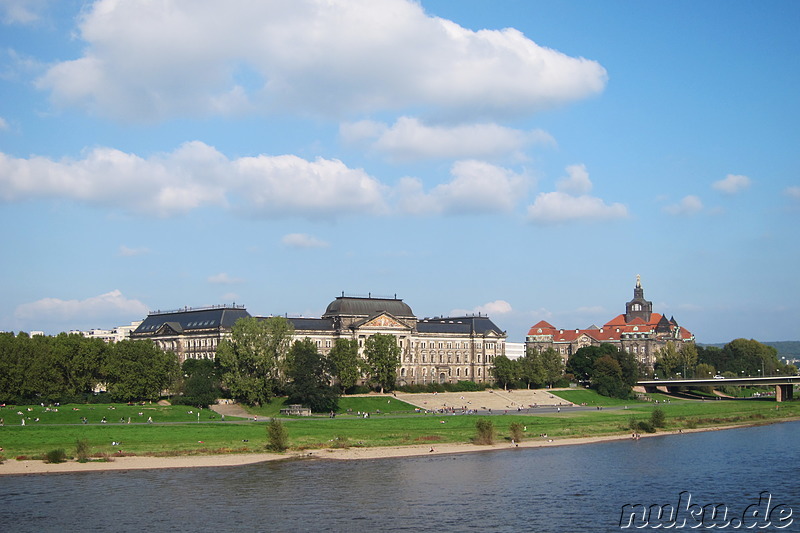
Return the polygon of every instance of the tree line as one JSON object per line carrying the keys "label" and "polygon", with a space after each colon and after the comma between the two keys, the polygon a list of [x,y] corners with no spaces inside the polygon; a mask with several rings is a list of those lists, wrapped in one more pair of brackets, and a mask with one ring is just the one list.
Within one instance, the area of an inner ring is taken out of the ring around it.
{"label": "tree line", "polygon": [[693,344],[685,344],[678,350],[672,343],[668,343],[657,352],[654,368],[655,377],[666,378],[681,376],[687,378],[707,378],[719,375],[726,377],[736,377],[786,375],[797,375],[797,367],[779,360],[777,350],[773,347],[754,340],[740,338],[727,343],[723,347],[711,346],[697,346]]}
{"label": "tree line", "polygon": [[239,319],[232,328],[231,335],[220,343],[217,350],[217,359],[221,380],[233,397],[252,405],[268,403],[277,396],[287,396],[287,403],[303,404],[316,412],[335,411],[340,395],[364,378],[366,382],[383,391],[392,389],[396,386],[397,370],[400,365],[400,348],[394,335],[375,334],[365,340],[363,359],[359,355],[359,346],[355,339],[337,338],[328,356],[320,354],[315,341],[307,338],[295,340],[291,323],[283,317],[271,317],[264,320],[252,317]]}
{"label": "tree line", "polygon": [[85,401],[99,387],[107,392],[113,401],[125,402],[143,400],[155,400],[180,377],[177,355],[158,349],[151,341],[123,341],[110,345],[98,339],[86,338],[79,334],[62,333],[54,337],[26,334],[0,333],[0,402],[9,403]]}
{"label": "tree line", "polygon": [[180,366],[176,354],[162,350],[149,340],[126,341],[110,344],[78,334],[63,333],[56,336],[30,336],[25,333],[0,333],[0,403],[80,402],[92,398],[102,389],[111,401],[125,402],[157,399],[168,390],[174,403],[206,405],[225,395],[252,405],[268,403],[277,396],[288,396],[288,403],[299,403],[318,411],[335,410],[339,395],[362,380],[383,391],[394,389],[400,362],[400,349],[394,336],[377,334],[366,339],[363,359],[359,356],[357,340],[337,339],[328,356],[321,355],[315,342],[309,339],[294,340],[294,332],[290,322],[280,316],[264,320],[253,318],[240,319],[232,328],[231,335],[219,343],[216,361],[188,359]]}

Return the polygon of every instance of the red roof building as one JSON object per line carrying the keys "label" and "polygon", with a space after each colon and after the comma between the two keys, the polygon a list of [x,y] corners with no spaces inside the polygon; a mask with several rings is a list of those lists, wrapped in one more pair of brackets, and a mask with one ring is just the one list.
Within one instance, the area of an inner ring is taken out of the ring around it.
{"label": "red roof building", "polygon": [[652,312],[652,302],[646,300],[639,276],[637,276],[633,299],[626,303],[626,313],[615,316],[600,328],[593,325],[585,329],[559,329],[545,321],[541,321],[530,328],[526,338],[526,350],[534,349],[541,351],[552,347],[561,354],[565,361],[580,348],[586,346],[598,346],[603,343],[617,344],[619,348],[635,355],[639,361],[652,368],[657,351],[669,342],[673,342],[678,350],[683,343],[693,343],[695,339],[691,332],[678,325],[674,318],[667,319],[664,315]]}

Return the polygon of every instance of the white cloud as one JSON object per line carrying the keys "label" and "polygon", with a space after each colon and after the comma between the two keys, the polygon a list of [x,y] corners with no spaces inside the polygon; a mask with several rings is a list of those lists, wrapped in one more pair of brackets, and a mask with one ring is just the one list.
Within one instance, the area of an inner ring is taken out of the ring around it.
{"label": "white cloud", "polygon": [[217,0],[163,0],[159,2],[100,0],[90,5],[79,19],[78,35],[85,43],[83,57],[54,64],[37,82],[39,88],[49,91],[55,105],[81,107],[95,114],[129,120],[157,120],[176,115],[185,116],[289,111],[326,116],[404,109],[433,110],[438,115],[484,117],[513,117],[560,105],[601,92],[607,82],[606,70],[596,62],[540,46],[515,29],[471,31],[445,19],[430,16],[413,0],[313,0],[289,2],[232,2],[221,9]]}
{"label": "white cloud", "polygon": [[2,117],[0,117],[0,130],[8,130],[9,128],[9,126],[6,120]]}
{"label": "white cloud", "polygon": [[119,255],[125,257],[131,257],[148,254],[152,251],[146,247],[136,248],[132,248],[122,244],[119,248]]}
{"label": "white cloud", "polygon": [[680,215],[693,215],[703,210],[703,204],[699,197],[692,195],[687,195],[678,203],[669,205],[664,207],[663,211],[671,215],[679,216]]}
{"label": "white cloud", "polygon": [[534,203],[528,207],[528,216],[531,221],[537,223],[557,223],[581,220],[607,220],[624,218],[628,216],[627,208],[621,203],[606,204],[602,199],[586,195],[574,196],[561,192],[557,192],[541,193],[536,197]]}
{"label": "white cloud", "polygon": [[527,215],[530,222],[541,224],[560,223],[583,220],[607,220],[627,218],[628,214],[627,208],[623,204],[617,203],[608,204],[600,198],[587,195],[593,186],[585,167],[582,163],[566,167],[567,175],[556,182],[557,191],[539,193],[532,204],[528,206]]}
{"label": "white cloud", "polygon": [[208,282],[214,284],[232,284],[241,283],[243,280],[240,278],[233,278],[226,273],[222,272],[215,275],[209,276],[207,279]]}
{"label": "white cloud", "polygon": [[511,313],[513,311],[512,307],[510,303],[504,300],[495,300],[495,301],[486,303],[486,304],[476,307],[475,311],[485,314],[494,315]]}
{"label": "white cloud", "polygon": [[40,20],[42,13],[47,7],[49,0],[0,0],[0,13],[5,24],[18,24],[25,25],[34,23]]}
{"label": "white cloud", "polygon": [[732,195],[742,191],[750,186],[751,180],[747,176],[741,175],[728,174],[724,179],[716,181],[711,186],[716,190],[728,195]]}
{"label": "white cloud", "polygon": [[791,187],[787,187],[784,191],[784,195],[785,194],[791,198],[798,200],[800,200],[800,186],[789,186]]}
{"label": "white cloud", "polygon": [[415,178],[404,178],[399,184],[396,191],[398,198],[398,207],[401,212],[413,214],[479,214],[511,212],[528,186],[528,178],[504,168],[480,161],[467,160],[455,162],[450,171],[453,178],[450,182],[438,185],[432,189],[430,193],[425,193],[421,181]]}
{"label": "white cloud", "polygon": [[567,176],[558,180],[556,184],[557,189],[562,192],[575,195],[587,194],[592,190],[592,185],[587,171],[585,165],[581,164],[566,166]]}
{"label": "white cloud", "polygon": [[128,299],[118,290],[81,300],[63,300],[56,298],[46,298],[20,305],[15,310],[15,318],[31,326],[31,329],[48,329],[47,326],[66,326],[66,329],[74,329],[81,323],[94,323],[103,327],[112,327],[133,319],[144,318],[149,310],[141,301]]}
{"label": "white cloud", "polygon": [[555,139],[543,130],[524,131],[487,123],[451,126],[430,126],[413,117],[401,117],[390,127],[382,123],[371,121],[362,121],[344,124],[340,128],[340,134],[345,141],[352,142],[370,140],[372,149],[387,154],[392,160],[411,160],[445,158],[488,158],[511,155],[521,159],[523,150],[533,143],[555,145]]}
{"label": "white cloud", "polygon": [[318,239],[310,235],[302,233],[292,233],[284,236],[281,241],[286,246],[292,248],[321,248],[328,247],[329,243]]}
{"label": "white cloud", "polygon": [[504,300],[495,300],[475,307],[471,310],[455,309],[451,311],[451,316],[478,314],[478,313],[491,316],[502,315],[511,313],[513,309],[510,303]]}
{"label": "white cloud", "polygon": [[265,217],[296,215],[311,217],[330,217],[353,213],[375,213],[385,209],[382,185],[360,169],[350,169],[340,161],[320,159],[311,162],[292,155],[247,157],[230,160],[212,147],[200,142],[188,142],[172,152],[146,158],[108,148],[95,148],[79,160],[65,159],[56,161],[45,157],[17,158],[0,153],[0,200],[11,201],[30,198],[65,198],[86,203],[166,216],[182,213],[204,206],[220,206]]}

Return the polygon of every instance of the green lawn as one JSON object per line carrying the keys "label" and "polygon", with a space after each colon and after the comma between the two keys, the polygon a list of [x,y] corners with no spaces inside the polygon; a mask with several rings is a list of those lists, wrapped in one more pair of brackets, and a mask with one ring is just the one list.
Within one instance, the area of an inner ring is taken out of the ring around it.
{"label": "green lawn", "polygon": [[[214,453],[263,451],[266,440],[266,417],[258,422],[229,418],[224,423],[207,410],[201,411],[201,422],[197,423],[197,410],[183,406],[148,406],[107,405],[97,406],[74,406],[81,411],[72,411],[72,406],[62,406],[46,425],[40,412],[21,409],[26,416],[40,416],[40,423],[28,423],[23,427],[18,422],[17,407],[0,409],[6,425],[0,428],[0,447],[6,460],[19,456],[36,456],[61,447],[73,456],[77,439],[88,439],[92,454],[113,454],[121,449],[124,453],[145,454]],[[528,438],[536,438],[545,433],[551,438],[617,434],[626,434],[631,419],[648,420],[653,408],[661,408],[666,414],[667,430],[726,425],[761,423],[782,419],[800,418],[800,401],[777,404],[773,401],[734,400],[684,401],[674,400],[668,403],[627,402],[627,409],[618,405],[598,410],[574,410],[566,407],[559,412],[531,415],[497,415],[490,417],[498,432],[498,439],[509,439],[509,425],[516,421],[526,426]],[[372,415],[366,419],[355,416],[296,418],[284,420],[293,449],[314,449],[338,446],[377,446],[445,442],[468,442],[475,434],[476,416],[403,413],[404,405],[394,398],[344,398],[354,401],[355,411],[385,405],[381,410],[395,408],[389,415]],[[92,424],[82,425],[78,419],[86,414]],[[132,424],[119,423],[119,418],[131,416]],[[101,416],[106,416],[110,423],[98,424]],[[154,424],[144,422],[147,416],[153,416]]]}
{"label": "green lawn", "polygon": [[104,418],[107,424],[112,425],[127,424],[130,418],[130,424],[146,423],[149,417],[155,422],[197,422],[199,412],[201,421],[208,421],[219,419],[219,415],[209,409],[200,409],[189,406],[164,406],[153,403],[147,403],[143,405],[111,404],[67,404],[56,407],[36,405],[30,406],[8,406],[0,409],[0,418],[3,418],[6,426],[21,425],[21,420],[25,418],[26,426],[52,424],[80,424],[83,418],[87,418],[87,424],[93,424],[102,423]]}
{"label": "green lawn", "polygon": [[[367,396],[342,396],[338,403],[337,416],[355,416],[359,413],[369,412],[371,416],[383,414],[410,414],[415,412],[416,407],[395,398]],[[286,407],[286,398],[274,398],[269,404],[258,407],[245,407],[248,412],[261,418],[280,417],[280,409]],[[326,414],[318,414],[322,417],[326,417]]]}
{"label": "green lawn", "polygon": [[639,403],[647,403],[639,400],[624,400],[602,396],[595,391],[590,389],[572,389],[570,390],[562,390],[554,391],[551,393],[574,404],[579,405],[585,404],[589,406],[618,406],[631,405]]}

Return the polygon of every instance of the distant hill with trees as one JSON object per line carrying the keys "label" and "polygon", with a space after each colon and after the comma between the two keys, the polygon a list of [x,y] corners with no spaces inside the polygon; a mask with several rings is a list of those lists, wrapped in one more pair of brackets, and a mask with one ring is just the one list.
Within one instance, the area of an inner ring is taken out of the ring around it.
{"label": "distant hill with trees", "polygon": [[[785,358],[790,360],[795,359],[800,359],[800,341],[776,341],[772,342],[761,342],[763,344],[774,347],[778,353],[777,355],[779,359]],[[710,344],[698,343],[698,346],[723,348],[726,343]]]}

